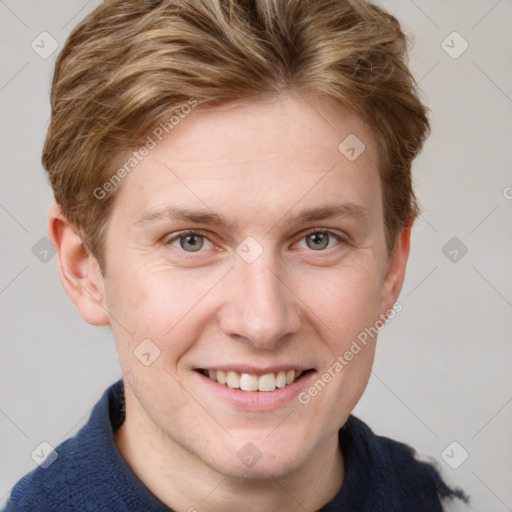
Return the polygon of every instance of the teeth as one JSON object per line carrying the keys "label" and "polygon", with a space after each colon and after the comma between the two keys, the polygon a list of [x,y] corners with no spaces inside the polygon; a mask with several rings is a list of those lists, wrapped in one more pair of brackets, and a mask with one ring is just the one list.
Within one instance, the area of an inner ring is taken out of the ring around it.
{"label": "teeth", "polygon": [[240,388],[240,384],[241,376],[239,373],[232,371],[228,371],[226,375],[226,383],[229,387],[234,388]]}
{"label": "teeth", "polygon": [[282,370],[275,373],[269,373],[259,376],[254,374],[240,373],[233,371],[211,370],[204,372],[209,378],[234,389],[240,389],[244,391],[252,391],[269,392],[273,391],[277,388],[282,388],[292,383],[304,373],[302,370],[290,370],[286,371]]}
{"label": "teeth", "polygon": [[287,385],[286,376],[287,371],[280,371],[277,373],[276,380],[276,387],[278,388],[282,388],[286,386]]}
{"label": "teeth", "polygon": [[276,388],[276,378],[274,374],[275,373],[269,373],[263,375],[259,377],[258,386],[258,390],[267,392],[270,391],[274,391]]}
{"label": "teeth", "polygon": [[226,372],[221,370],[217,370],[216,375],[216,380],[221,384],[226,384],[227,380],[227,377]]}
{"label": "teeth", "polygon": [[248,374],[242,373],[240,379],[240,389],[244,390],[245,391],[257,391],[258,389],[258,378],[256,375],[252,374]]}

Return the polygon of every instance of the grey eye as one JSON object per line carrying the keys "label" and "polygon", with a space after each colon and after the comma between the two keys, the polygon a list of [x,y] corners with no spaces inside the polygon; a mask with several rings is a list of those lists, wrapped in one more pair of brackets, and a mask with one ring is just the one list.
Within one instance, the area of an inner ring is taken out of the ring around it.
{"label": "grey eye", "polygon": [[328,246],[329,242],[329,233],[317,232],[306,236],[306,244],[310,249],[315,250],[323,250]]}
{"label": "grey eye", "polygon": [[203,247],[204,243],[204,237],[198,235],[191,234],[184,236],[180,237],[179,240],[180,247],[184,250],[188,252],[195,252],[199,250]]}

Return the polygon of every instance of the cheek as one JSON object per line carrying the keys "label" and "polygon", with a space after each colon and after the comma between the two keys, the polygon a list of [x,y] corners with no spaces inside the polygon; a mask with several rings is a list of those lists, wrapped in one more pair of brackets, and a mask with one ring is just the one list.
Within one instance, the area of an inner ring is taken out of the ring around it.
{"label": "cheek", "polygon": [[377,265],[368,257],[327,270],[323,269],[302,273],[296,284],[299,297],[305,297],[306,309],[311,311],[318,319],[317,323],[322,327],[322,338],[327,341],[332,350],[338,352],[342,349],[364,329],[373,325],[378,318],[380,305],[383,279]]}
{"label": "cheek", "polygon": [[375,353],[376,331],[376,323],[379,318],[380,294],[382,286],[382,277],[377,265],[369,259],[361,258],[358,263],[344,265],[332,271],[302,276],[300,296],[308,297],[307,306],[313,314],[322,342],[318,346],[318,352],[322,354],[322,366],[319,370],[318,379],[327,381],[324,392],[323,384],[319,383],[307,392],[306,401],[310,395],[317,409],[327,415],[332,415],[333,403],[337,412],[332,418],[334,428],[343,422],[362,395],[369,379]]}
{"label": "cheek", "polygon": [[[116,336],[124,340],[121,347],[123,351],[134,348],[141,340],[148,338],[154,341],[168,358],[175,359],[193,343],[207,317],[208,301],[215,296],[212,291],[225,273],[225,269],[218,268],[205,271],[198,269],[184,269],[172,268],[167,263],[160,266],[146,266],[141,265],[123,269],[119,268],[112,272],[107,293],[109,312],[114,319],[112,326]],[[187,332],[185,337],[183,330],[186,325]]]}
{"label": "cheek", "polygon": [[322,417],[326,429],[333,434],[344,423],[364,392],[370,377],[375,353],[375,326],[379,316],[380,294],[379,274],[354,266],[347,266],[313,281],[306,279],[302,280],[303,294],[309,289],[307,305],[313,313],[321,341],[316,346],[317,352],[322,354],[321,368],[319,368],[317,378],[299,397],[300,402],[316,421]]}

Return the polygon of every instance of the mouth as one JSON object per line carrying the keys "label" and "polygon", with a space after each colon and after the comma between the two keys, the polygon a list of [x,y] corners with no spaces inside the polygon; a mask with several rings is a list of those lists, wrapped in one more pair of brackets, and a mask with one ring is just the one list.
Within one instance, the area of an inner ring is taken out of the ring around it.
{"label": "mouth", "polygon": [[304,377],[313,370],[292,369],[290,370],[281,370],[274,372],[270,372],[259,375],[252,373],[247,373],[230,370],[212,369],[198,369],[197,371],[211,380],[232,389],[236,389],[248,392],[270,392],[287,387]]}

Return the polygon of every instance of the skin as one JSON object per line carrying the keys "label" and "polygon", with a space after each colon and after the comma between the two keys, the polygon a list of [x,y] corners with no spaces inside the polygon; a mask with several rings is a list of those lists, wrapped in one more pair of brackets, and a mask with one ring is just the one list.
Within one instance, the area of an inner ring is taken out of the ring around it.
{"label": "skin", "polygon": [[[370,130],[358,117],[319,98],[288,93],[274,99],[207,110],[199,108],[187,117],[122,181],[106,231],[104,276],[57,205],[48,212],[48,231],[57,250],[62,283],[87,323],[112,326],[121,365],[126,393],[127,419],[116,434],[117,447],[134,472],[159,499],[176,511],[316,510],[335,496],[342,485],[345,469],[337,433],[362,395],[370,375],[376,342],[374,338],[305,406],[295,398],[271,410],[243,410],[215,394],[195,369],[247,364],[259,368],[285,364],[313,369],[304,381],[306,391],[348,349],[355,338],[393,307],[402,286],[409,249],[410,228],[399,232],[391,252],[387,252],[376,146]],[[178,220],[154,213],[169,206],[200,209],[223,216],[232,226]],[[327,205],[351,205],[344,215],[319,220],[295,221],[301,211]],[[367,148],[353,163],[338,151],[338,146],[349,134],[356,134]],[[145,366],[133,354],[143,339],[150,339],[161,352],[151,365]],[[235,251],[247,236],[256,240],[263,253],[250,264]],[[176,235],[187,229],[198,230],[208,238],[193,238],[201,250],[186,252]],[[250,441],[262,456],[251,468],[243,464],[236,453]],[[327,248],[308,245],[307,229],[330,234]]]}

